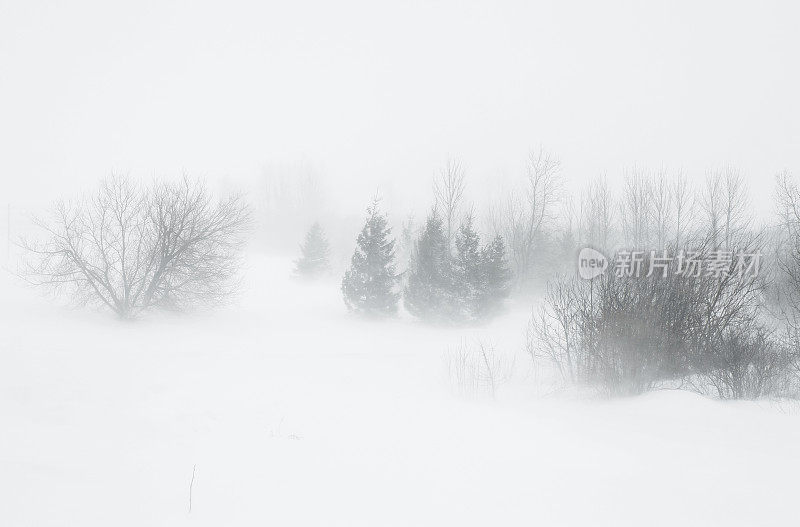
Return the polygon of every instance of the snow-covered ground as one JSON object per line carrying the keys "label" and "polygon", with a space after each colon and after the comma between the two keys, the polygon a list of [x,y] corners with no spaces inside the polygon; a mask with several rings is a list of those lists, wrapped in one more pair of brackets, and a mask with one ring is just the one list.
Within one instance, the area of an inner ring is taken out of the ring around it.
{"label": "snow-covered ground", "polygon": [[[245,292],[236,304],[216,312],[152,317],[127,324],[106,314],[60,307],[3,275],[0,290],[0,526],[251,526],[642,525],[790,525],[800,521],[795,482],[800,471],[800,408],[788,403],[722,403],[684,392],[666,391],[626,400],[604,401],[542,395],[521,346],[527,313],[523,307],[482,328],[431,328],[406,317],[384,322],[361,321],[346,314],[336,280],[310,286],[288,280],[290,261],[252,256],[246,268]],[[444,367],[447,349],[481,340],[494,345],[500,355],[516,358],[514,378],[498,390],[496,399],[466,399],[455,394]]]}

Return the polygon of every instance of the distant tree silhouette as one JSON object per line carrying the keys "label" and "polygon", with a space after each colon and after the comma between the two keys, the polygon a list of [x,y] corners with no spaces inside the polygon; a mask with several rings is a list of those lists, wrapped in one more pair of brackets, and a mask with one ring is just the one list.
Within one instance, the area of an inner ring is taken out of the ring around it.
{"label": "distant tree silhouette", "polygon": [[299,259],[295,261],[295,273],[299,276],[309,278],[319,277],[330,269],[329,259],[330,247],[324,232],[319,223],[315,222],[308,231],[301,247],[301,255]]}

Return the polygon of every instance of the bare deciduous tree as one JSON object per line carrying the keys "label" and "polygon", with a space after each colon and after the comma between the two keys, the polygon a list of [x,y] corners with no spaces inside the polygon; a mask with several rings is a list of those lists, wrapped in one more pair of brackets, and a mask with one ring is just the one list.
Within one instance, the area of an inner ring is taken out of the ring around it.
{"label": "bare deciduous tree", "polygon": [[605,176],[591,182],[586,190],[581,195],[580,215],[581,235],[582,241],[596,247],[606,249],[610,247],[614,218],[614,199]]}
{"label": "bare deciduous tree", "polygon": [[125,319],[153,307],[178,308],[223,301],[233,290],[242,233],[249,223],[248,209],[240,197],[234,196],[215,203],[203,183],[184,178],[178,183],[158,183],[147,188],[124,177],[113,177],[104,181],[96,194],[71,204],[64,202],[58,203],[51,218],[37,221],[46,236],[38,241],[25,240],[22,245],[29,253],[23,272],[30,282],[67,292],[80,302],[101,304]]}
{"label": "bare deciduous tree", "polygon": [[579,382],[578,375],[580,368],[577,362],[581,356],[579,352],[579,327],[581,311],[581,298],[574,294],[573,284],[563,279],[557,279],[548,283],[546,302],[533,312],[526,331],[526,351],[535,364],[543,360],[556,366],[560,378],[569,382]]}
{"label": "bare deciduous tree", "polygon": [[695,200],[695,193],[689,180],[681,171],[675,175],[671,182],[671,191],[674,207],[674,238],[676,247],[681,247],[681,243],[685,241],[694,218]]}
{"label": "bare deciduous tree", "polygon": [[560,172],[560,160],[540,148],[529,153],[526,169],[525,188],[511,191],[504,202],[490,211],[494,233],[502,236],[509,248],[509,258],[518,286],[527,282],[531,277],[534,261],[535,247],[546,224],[557,217],[557,207],[562,187]]}
{"label": "bare deciduous tree", "polygon": [[700,200],[700,205],[706,229],[712,237],[712,246],[716,249],[723,248],[730,251],[734,246],[736,238],[746,226],[750,216],[749,209],[749,202],[746,185],[741,173],[731,168],[712,172],[707,175],[704,188]]}
{"label": "bare deciduous tree", "polygon": [[776,177],[776,198],[779,221],[777,254],[778,258],[778,267],[780,272],[779,281],[780,286],[776,288],[778,303],[782,317],[789,327],[791,332],[800,335],[800,190],[790,174],[784,171]]}
{"label": "bare deciduous tree", "polygon": [[620,217],[625,241],[631,248],[644,249],[650,244],[653,228],[653,198],[652,181],[644,170],[634,169],[625,179],[620,205]]}
{"label": "bare deciduous tree", "polygon": [[740,234],[745,230],[751,218],[748,188],[742,173],[729,167],[725,172],[725,182],[724,237],[725,248],[729,250],[734,247]]}
{"label": "bare deciduous tree", "polygon": [[440,210],[445,223],[448,247],[452,247],[453,236],[459,222],[458,214],[463,196],[465,184],[465,173],[460,162],[453,160],[448,160],[445,166],[434,180],[434,193],[436,206]]}
{"label": "bare deciduous tree", "polygon": [[666,171],[662,169],[654,176],[650,185],[654,234],[654,241],[658,248],[665,248],[672,229],[674,201],[674,197]]}
{"label": "bare deciduous tree", "polygon": [[704,182],[704,186],[700,195],[700,207],[704,224],[704,228],[710,235],[713,248],[718,248],[720,242],[723,219],[722,205],[724,192],[722,178],[719,173],[708,173]]}

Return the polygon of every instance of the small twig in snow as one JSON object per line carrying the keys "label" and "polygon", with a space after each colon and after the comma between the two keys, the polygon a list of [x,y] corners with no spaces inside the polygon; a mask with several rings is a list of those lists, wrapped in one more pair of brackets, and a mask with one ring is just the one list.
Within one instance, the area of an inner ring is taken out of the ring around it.
{"label": "small twig in snow", "polygon": [[192,510],[192,496],[193,484],[195,479],[196,467],[196,463],[193,467],[193,470],[189,488],[189,498],[188,513],[190,514]]}

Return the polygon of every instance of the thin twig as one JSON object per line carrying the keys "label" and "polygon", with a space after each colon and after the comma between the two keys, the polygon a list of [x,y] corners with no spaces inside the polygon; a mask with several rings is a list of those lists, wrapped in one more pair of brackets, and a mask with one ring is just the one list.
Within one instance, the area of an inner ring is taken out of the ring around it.
{"label": "thin twig", "polygon": [[192,477],[190,482],[189,491],[189,498],[188,513],[190,514],[192,511],[192,496],[193,484],[195,479],[196,467],[196,463],[193,467]]}

